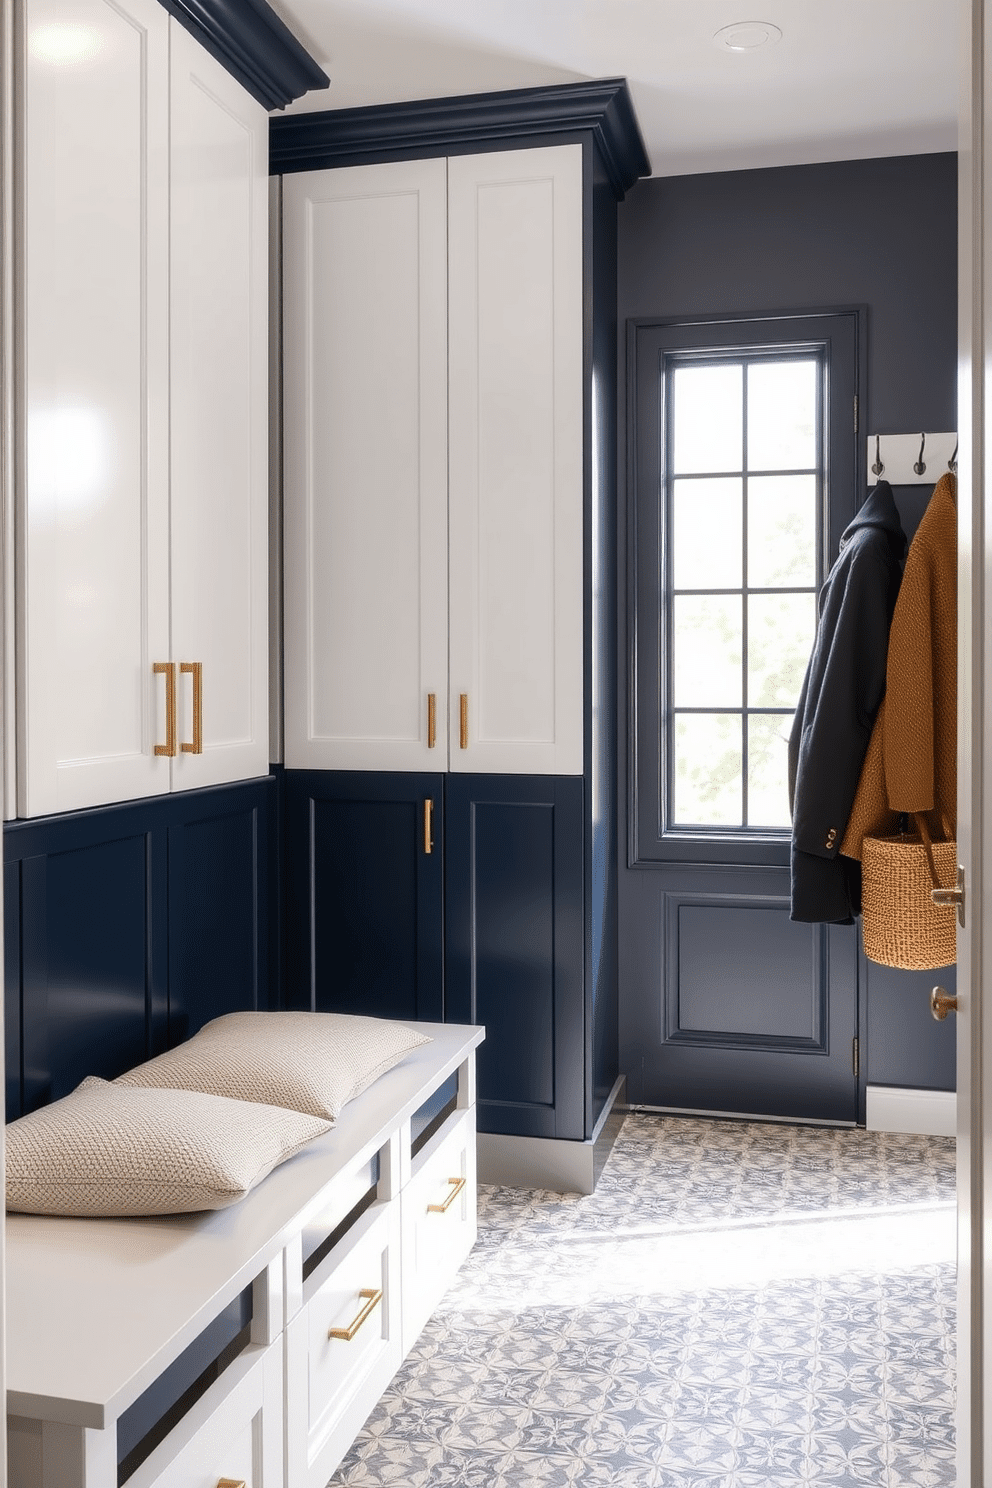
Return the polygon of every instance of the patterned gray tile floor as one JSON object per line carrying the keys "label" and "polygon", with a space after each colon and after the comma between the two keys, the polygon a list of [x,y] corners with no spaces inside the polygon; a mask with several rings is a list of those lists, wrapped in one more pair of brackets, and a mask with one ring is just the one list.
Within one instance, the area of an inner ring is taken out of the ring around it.
{"label": "patterned gray tile floor", "polygon": [[954,1483],[954,1145],[952,1140],[842,1130],[630,1114],[593,1197],[480,1188],[480,1240],[456,1282],[331,1482],[336,1485],[401,1485],[405,1488],[515,1488],[519,1485],[639,1488],[949,1488]]}

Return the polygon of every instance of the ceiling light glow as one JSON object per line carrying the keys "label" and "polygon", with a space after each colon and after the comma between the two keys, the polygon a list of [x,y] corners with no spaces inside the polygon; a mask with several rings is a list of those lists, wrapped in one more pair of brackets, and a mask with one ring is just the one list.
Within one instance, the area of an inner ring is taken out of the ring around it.
{"label": "ceiling light glow", "polygon": [[722,28],[713,36],[713,43],[720,49],[738,53],[750,53],[779,41],[782,36],[782,30],[772,23],[764,21],[740,21]]}

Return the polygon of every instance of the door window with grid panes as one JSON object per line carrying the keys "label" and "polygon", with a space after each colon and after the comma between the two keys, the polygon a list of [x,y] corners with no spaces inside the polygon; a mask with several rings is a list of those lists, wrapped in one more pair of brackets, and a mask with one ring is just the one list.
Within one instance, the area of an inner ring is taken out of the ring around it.
{"label": "door window with grid panes", "polygon": [[668,832],[788,832],[790,820],[787,790],[787,741],[815,631],[816,596],[822,577],[825,370],[823,348],[782,347],[717,354],[684,353],[666,356],[663,378],[664,565],[665,655],[664,819]]}

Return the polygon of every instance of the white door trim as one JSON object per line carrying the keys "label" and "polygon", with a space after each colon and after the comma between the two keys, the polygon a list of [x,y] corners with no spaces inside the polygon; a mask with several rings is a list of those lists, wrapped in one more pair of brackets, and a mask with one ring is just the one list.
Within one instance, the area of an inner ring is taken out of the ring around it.
{"label": "white door trim", "polygon": [[992,124],[986,111],[986,16],[992,8],[992,0],[960,0],[962,72],[959,155],[959,351],[958,426],[960,433],[958,496],[959,557],[958,850],[966,875],[967,898],[964,927],[958,930],[957,1118],[958,1190],[958,1352],[957,1481],[960,1488],[979,1488],[990,1480],[992,1464],[984,1423],[988,1415],[983,1231],[985,1224],[984,1156],[990,1117],[983,1081],[984,1045],[989,1035],[982,1016],[984,926],[991,909],[985,903],[981,869],[984,850],[992,840],[992,829],[984,810],[983,785],[985,757],[992,754],[992,726],[983,675],[987,640],[985,596],[992,557],[985,517],[987,462],[992,443],[986,439],[984,384],[992,358],[988,309],[985,217],[992,200],[984,144]]}

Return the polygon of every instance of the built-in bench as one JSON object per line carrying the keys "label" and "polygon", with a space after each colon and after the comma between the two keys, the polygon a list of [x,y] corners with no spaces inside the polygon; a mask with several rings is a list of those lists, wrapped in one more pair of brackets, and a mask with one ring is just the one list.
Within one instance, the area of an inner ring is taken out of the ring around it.
{"label": "built-in bench", "polygon": [[207,1214],[136,1219],[56,1219],[11,1214],[7,1220],[7,1396],[10,1488],[219,1488],[323,1488],[464,1260],[476,1236],[475,1054],[483,1029],[423,1023],[431,1038],[344,1108],[336,1127],[277,1170],[236,1206]]}

